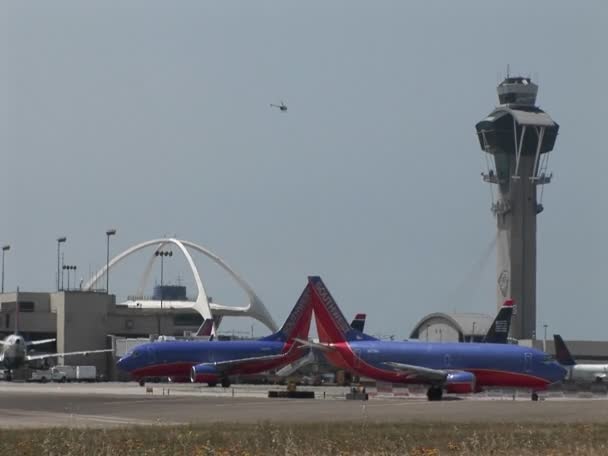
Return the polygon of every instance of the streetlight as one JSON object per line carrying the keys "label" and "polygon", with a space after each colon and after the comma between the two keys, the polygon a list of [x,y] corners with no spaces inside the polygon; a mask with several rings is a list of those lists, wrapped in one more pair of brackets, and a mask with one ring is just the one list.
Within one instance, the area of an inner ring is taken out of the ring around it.
{"label": "streetlight", "polygon": [[67,238],[67,237],[64,236],[62,237],[57,238],[57,291],[61,290],[60,289],[60,246],[61,244],[66,242]]}
{"label": "streetlight", "polygon": [[[77,267],[78,266],[72,265],[64,265],[62,266],[63,270],[67,270],[67,289],[69,292],[70,288],[70,271],[71,271],[76,271]],[[76,274],[74,273],[74,280]]]}
{"label": "streetlight", "polygon": [[543,347],[543,351],[546,352],[546,346],[547,336],[547,332],[548,324],[545,323],[543,326],[544,328],[544,332]]}
{"label": "streetlight", "polygon": [[2,263],[1,282],[1,293],[4,293],[4,272],[5,256],[5,252],[11,249],[9,244],[2,246]]}
{"label": "streetlight", "polygon": [[470,342],[475,342],[475,327],[476,323],[477,322],[473,321],[472,326],[472,334]]}
{"label": "streetlight", "polygon": [[110,294],[109,293],[109,250],[110,236],[115,235],[116,233],[116,229],[110,229],[106,231],[107,241],[107,252],[106,273],[106,293]]}
{"label": "streetlight", "polygon": [[164,257],[168,256],[172,256],[173,251],[164,251],[158,250],[155,252],[155,256],[159,256],[161,260],[161,266],[160,289],[160,311],[158,314],[158,331],[159,337],[161,334],[161,316],[163,308],[163,297],[164,293],[163,284],[164,262]]}

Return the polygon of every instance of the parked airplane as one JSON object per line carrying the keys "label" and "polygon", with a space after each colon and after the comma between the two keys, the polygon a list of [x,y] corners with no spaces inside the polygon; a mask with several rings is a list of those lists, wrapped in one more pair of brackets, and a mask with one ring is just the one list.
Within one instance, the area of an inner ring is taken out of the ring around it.
{"label": "parked airplane", "polygon": [[362,376],[389,382],[429,385],[427,396],[430,401],[441,400],[444,390],[449,393],[472,393],[481,391],[485,387],[507,387],[528,388],[532,390],[532,400],[538,400],[537,391],[562,380],[566,374],[565,370],[548,355],[536,349],[507,344],[473,343],[439,343],[396,341],[380,341],[368,335],[352,330],[320,277],[309,277],[316,322],[321,343],[307,343],[324,351],[329,361],[337,367],[347,369]]}
{"label": "parked airplane", "polygon": [[20,368],[36,360],[45,360],[60,357],[80,355],[86,355],[111,351],[110,349],[100,350],[90,350],[74,352],[45,354],[29,354],[28,352],[30,347],[55,342],[54,338],[41,340],[27,341],[18,333],[19,319],[19,294],[17,290],[14,334],[9,335],[3,340],[0,341],[0,369],[4,369],[4,379],[11,382],[13,370]]}
{"label": "parked airplane", "polygon": [[295,341],[296,338],[305,340],[308,336],[312,313],[310,286],[307,285],[281,329],[276,333],[257,340],[233,341],[171,341],[151,343],[139,345],[119,360],[117,364],[120,369],[127,372],[142,384],[148,377],[172,377],[177,378],[189,376],[191,381],[205,383],[214,386],[219,382],[224,387],[230,386],[230,376],[237,375],[254,374],[277,368],[293,362],[305,354],[301,343]]}
{"label": "parked airplane", "polygon": [[557,361],[567,369],[567,380],[577,383],[601,383],[606,381],[608,374],[608,364],[577,364],[571,354],[565,343],[560,335],[554,335],[554,341],[556,357]]}

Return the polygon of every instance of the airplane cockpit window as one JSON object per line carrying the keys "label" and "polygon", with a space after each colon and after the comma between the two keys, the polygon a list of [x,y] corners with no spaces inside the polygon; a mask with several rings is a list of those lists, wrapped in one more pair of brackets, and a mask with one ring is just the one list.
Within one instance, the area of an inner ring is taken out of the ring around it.
{"label": "airplane cockpit window", "polygon": [[128,351],[124,356],[126,358],[128,357],[133,358],[138,357],[140,354],[140,352],[136,350],[130,350],[132,351]]}
{"label": "airplane cockpit window", "polygon": [[543,358],[543,362],[545,363],[549,363],[555,361],[554,357],[552,355],[546,354],[545,354]]}

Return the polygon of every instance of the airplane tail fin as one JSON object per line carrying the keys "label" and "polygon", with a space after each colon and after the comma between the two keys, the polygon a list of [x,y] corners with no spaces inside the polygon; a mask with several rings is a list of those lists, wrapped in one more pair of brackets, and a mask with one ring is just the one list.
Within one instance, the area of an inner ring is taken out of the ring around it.
{"label": "airplane tail fin", "polygon": [[351,328],[356,330],[362,333],[364,329],[366,318],[366,314],[361,313],[357,313],[355,317],[351,323]]}
{"label": "airplane tail fin", "polygon": [[358,340],[374,340],[376,339],[356,330],[350,326],[327,288],[319,276],[312,276],[308,278],[311,286],[312,301],[315,312],[315,316],[319,338],[322,343],[344,342]]}
{"label": "airplane tail fin", "polygon": [[503,344],[507,342],[508,335],[511,323],[511,319],[513,311],[513,300],[509,299],[505,300],[496,317],[493,323],[482,341],[486,343],[499,343]]}
{"label": "airplane tail fin", "polygon": [[555,352],[557,361],[562,365],[568,366],[572,366],[576,364],[572,356],[565,343],[560,335],[555,334],[554,337]]}
{"label": "airplane tail fin", "polygon": [[196,334],[196,337],[206,337],[210,339],[208,340],[211,340],[213,336],[213,332],[214,320],[213,318],[209,319],[205,319],[199,328]]}
{"label": "airplane tail fin", "polygon": [[275,341],[282,341],[286,342],[291,341],[295,338],[306,340],[308,337],[312,314],[312,308],[310,286],[307,284],[287,319],[279,331],[269,336],[263,338],[262,340]]}

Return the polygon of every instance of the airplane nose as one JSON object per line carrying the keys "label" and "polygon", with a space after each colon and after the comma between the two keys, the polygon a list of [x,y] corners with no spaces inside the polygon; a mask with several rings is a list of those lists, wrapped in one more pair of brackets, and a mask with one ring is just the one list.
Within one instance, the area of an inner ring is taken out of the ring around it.
{"label": "airplane nose", "polygon": [[123,356],[118,360],[116,364],[119,369],[124,371],[128,371],[129,369],[129,356]]}

